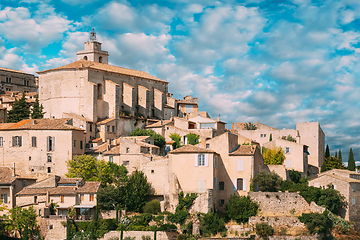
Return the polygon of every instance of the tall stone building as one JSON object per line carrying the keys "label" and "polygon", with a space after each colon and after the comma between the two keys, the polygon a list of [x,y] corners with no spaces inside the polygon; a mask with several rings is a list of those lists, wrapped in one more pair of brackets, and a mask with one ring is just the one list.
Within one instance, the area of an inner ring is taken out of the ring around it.
{"label": "tall stone building", "polygon": [[0,68],[0,82],[1,90],[5,91],[9,91],[30,92],[37,92],[37,80],[35,76],[31,74],[28,74],[22,71],[4,68]]}
{"label": "tall stone building", "polygon": [[108,52],[101,50],[101,43],[96,40],[96,36],[93,31],[90,38],[85,44],[85,49],[78,52],[78,59],[77,61],[64,66],[39,72],[39,98],[44,107],[45,114],[45,118],[62,118],[66,114],[71,114],[86,119],[83,123],[79,123],[78,127],[82,127],[87,133],[91,133],[90,138],[98,137],[100,129],[97,128],[97,123],[106,119],[112,119],[116,120],[115,128],[116,136],[129,133],[136,127],[141,127],[145,125],[145,118],[152,118],[163,119],[168,89],[168,82],[164,81],[145,72],[114,66],[108,64]]}

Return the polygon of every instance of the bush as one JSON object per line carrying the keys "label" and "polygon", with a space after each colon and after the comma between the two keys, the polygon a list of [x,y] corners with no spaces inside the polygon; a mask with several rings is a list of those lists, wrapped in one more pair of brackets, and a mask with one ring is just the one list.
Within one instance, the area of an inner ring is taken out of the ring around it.
{"label": "bush", "polygon": [[160,201],[155,199],[145,204],[143,208],[143,212],[146,213],[156,214],[160,212],[161,211],[160,206]]}
{"label": "bush", "polygon": [[269,172],[265,170],[263,170],[252,180],[254,185],[256,183],[260,191],[267,192],[276,192],[279,190],[282,183],[282,179],[279,175],[274,172]]}
{"label": "bush", "polygon": [[310,234],[319,233],[326,233],[331,226],[331,222],[327,216],[325,212],[323,214],[317,213],[302,214],[302,215],[297,218],[303,223],[306,224],[306,228],[307,228]]}
{"label": "bush", "polygon": [[166,223],[168,224],[164,224],[160,226],[157,230],[158,231],[164,231],[176,229],[178,228],[173,224],[170,224]]}
{"label": "bush", "polygon": [[229,202],[226,208],[227,215],[229,219],[233,219],[234,220],[239,224],[247,222],[251,216],[256,216],[257,212],[258,212],[259,206],[257,203],[252,201],[249,196],[243,196],[239,197],[234,194],[229,198]]}
{"label": "bush", "polygon": [[299,183],[301,178],[301,173],[297,171],[293,170],[292,169],[289,173],[289,175],[291,179],[294,183]]}
{"label": "bush", "polygon": [[203,213],[199,215],[200,219],[200,232],[205,236],[215,235],[220,232],[220,233],[226,231],[224,219],[220,218],[217,213],[211,212],[210,212],[206,214]]}
{"label": "bush", "polygon": [[272,226],[271,226],[267,223],[258,223],[255,228],[256,234],[260,235],[261,237],[265,237],[272,236],[274,234],[274,230]]}
{"label": "bush", "polygon": [[197,198],[197,194],[195,193],[190,193],[192,194],[187,193],[185,197],[183,191],[181,191],[178,196],[178,201],[179,203],[177,207],[176,206],[176,211],[183,210],[189,210],[194,203],[195,199]]}
{"label": "bush", "polygon": [[177,223],[181,225],[184,224],[185,221],[190,214],[185,210],[179,210],[178,212],[177,210],[175,214],[170,214],[167,216],[167,220],[172,223]]}
{"label": "bush", "polygon": [[281,147],[276,147],[272,149],[263,148],[263,152],[264,164],[270,165],[268,164],[275,165],[282,165],[284,161],[285,157],[284,153]]}

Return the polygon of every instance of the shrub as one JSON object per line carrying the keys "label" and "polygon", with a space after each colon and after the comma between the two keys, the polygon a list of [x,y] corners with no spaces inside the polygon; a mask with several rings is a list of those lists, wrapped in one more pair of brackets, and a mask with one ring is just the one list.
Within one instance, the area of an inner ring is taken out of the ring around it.
{"label": "shrub", "polygon": [[292,169],[289,173],[289,175],[291,179],[294,183],[299,183],[301,178],[301,173],[297,171],[293,170]]}
{"label": "shrub", "polygon": [[166,223],[168,224],[164,224],[160,226],[157,230],[158,231],[164,231],[176,229],[178,228],[173,224],[170,224]]}
{"label": "shrub", "polygon": [[302,214],[302,215],[297,218],[303,223],[306,224],[306,227],[310,233],[310,234],[319,233],[324,233],[328,231],[328,230],[331,226],[331,222],[324,212],[323,214],[317,213]]}
{"label": "shrub", "polygon": [[264,163],[268,165],[270,164],[273,165],[282,165],[284,161],[285,157],[284,152],[281,147],[276,147],[272,149],[263,148],[263,153]]}
{"label": "shrub", "polygon": [[182,210],[186,210],[186,211],[190,209],[190,208],[194,203],[195,199],[197,198],[197,194],[195,193],[194,193],[189,194],[188,192],[184,198],[184,193],[181,191],[178,196],[178,199],[179,203],[176,209],[176,211]]}
{"label": "shrub", "polygon": [[203,213],[199,215],[200,221],[200,232],[205,236],[215,235],[220,232],[220,233],[226,231],[225,224],[224,220],[217,215],[219,214],[212,212],[210,212],[206,214]]}
{"label": "shrub", "polygon": [[258,212],[259,206],[257,203],[252,201],[249,196],[243,196],[239,197],[234,194],[229,198],[229,202],[226,208],[226,212],[229,219],[233,219],[234,220],[239,224],[247,222],[251,216],[255,216]]}
{"label": "shrub", "polygon": [[257,184],[259,188],[260,191],[267,192],[276,192],[279,190],[282,183],[282,179],[279,175],[274,172],[269,172],[265,170],[262,170],[253,180],[253,184]]}
{"label": "shrub", "polygon": [[143,208],[143,212],[146,213],[156,214],[159,213],[161,209],[160,208],[160,201],[155,199],[145,204]]}
{"label": "shrub", "polygon": [[143,234],[142,239],[143,240],[151,240],[151,237],[149,236],[144,236]]}
{"label": "shrub", "polygon": [[167,220],[172,223],[177,223],[182,225],[190,214],[187,211],[183,210],[179,210],[178,212],[177,210],[175,214],[170,214],[167,216]]}
{"label": "shrub", "polygon": [[265,237],[272,236],[274,234],[274,230],[272,226],[271,226],[267,223],[258,223],[255,228],[256,234],[260,235],[261,237]]}

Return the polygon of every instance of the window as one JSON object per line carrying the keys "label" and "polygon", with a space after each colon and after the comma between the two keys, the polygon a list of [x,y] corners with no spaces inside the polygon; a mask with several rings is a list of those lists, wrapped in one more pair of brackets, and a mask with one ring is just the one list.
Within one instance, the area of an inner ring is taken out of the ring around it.
{"label": "window", "polygon": [[28,80],[24,80],[24,84],[25,86],[29,86],[29,81]]}
{"label": "window", "polygon": [[47,155],[47,162],[52,162],[52,155]]}
{"label": "window", "polygon": [[80,197],[81,202],[85,201],[84,200],[84,194],[81,194]]}
{"label": "window", "polygon": [[210,148],[210,144],[206,144],[206,149],[209,149]]}
{"label": "window", "polygon": [[92,124],[89,124],[89,131],[92,132]]}
{"label": "window", "polygon": [[32,136],[32,147],[37,147],[37,138],[34,136]]}
{"label": "window", "polygon": [[98,96],[97,97],[98,99],[102,99],[102,84],[98,84],[97,86],[97,90]]}
{"label": "window", "polygon": [[76,140],[74,140],[73,143],[73,147],[76,148]]}
{"label": "window", "polygon": [[22,145],[22,137],[20,136],[13,136],[12,139],[12,146],[17,146],[21,147]]}
{"label": "window", "polygon": [[1,199],[3,203],[8,203],[8,199],[7,194],[1,194]]}
{"label": "window", "polygon": [[92,201],[94,201],[94,194],[90,194],[89,200]]}
{"label": "window", "polygon": [[225,202],[225,200],[224,199],[220,199],[219,203],[219,207],[220,207],[224,206]]}
{"label": "window", "polygon": [[54,151],[55,147],[55,137],[48,136],[47,139],[47,151]]}
{"label": "window", "polygon": [[218,181],[217,178],[214,177],[213,180],[213,190],[217,190]]}
{"label": "window", "polygon": [[24,179],[22,182],[22,187],[26,187],[27,183],[26,179],[25,181]]}
{"label": "window", "polygon": [[285,150],[285,154],[289,154],[290,152],[290,147],[286,147]]}
{"label": "window", "polygon": [[126,153],[129,153],[129,148],[126,148]]}
{"label": "window", "polygon": [[41,216],[42,212],[40,208],[39,211],[39,216]]}
{"label": "window", "polygon": [[31,161],[31,156],[29,156],[29,161]]}
{"label": "window", "polygon": [[100,55],[99,59],[99,63],[102,63],[102,57]]}
{"label": "window", "polygon": [[37,196],[34,196],[34,203],[37,203]]}
{"label": "window", "polygon": [[47,173],[51,173],[51,167],[48,167],[47,169]]}
{"label": "window", "polygon": [[61,195],[60,198],[60,203],[64,203],[64,195]]}
{"label": "window", "polygon": [[113,156],[109,156],[109,162],[113,163]]}
{"label": "window", "polygon": [[6,83],[11,83],[11,77],[6,77]]}
{"label": "window", "polygon": [[0,147],[3,147],[3,137],[0,137]]}
{"label": "window", "polygon": [[354,198],[352,198],[352,204],[355,205],[356,203],[356,199]]}
{"label": "window", "polygon": [[356,191],[356,185],[354,183],[352,186],[352,190],[355,191]]}
{"label": "window", "polygon": [[110,126],[107,126],[107,132],[110,132]]}
{"label": "window", "polygon": [[130,165],[129,164],[129,161],[123,161],[123,165],[126,166]]}
{"label": "window", "polygon": [[237,190],[243,190],[243,179],[242,178],[238,178],[237,181]]}
{"label": "window", "polygon": [[198,166],[205,166],[205,155],[203,154],[199,154],[198,157]]}
{"label": "window", "polygon": [[219,190],[224,190],[224,182],[222,181],[220,182],[219,183]]}
{"label": "window", "polygon": [[154,170],[151,170],[151,173],[154,173]]}
{"label": "window", "polygon": [[260,137],[266,137],[266,134],[260,134]]}
{"label": "window", "polygon": [[217,169],[217,156],[214,156],[213,160],[214,158],[214,160],[213,164],[215,169],[216,167]]}
{"label": "window", "polygon": [[6,88],[6,91],[11,91],[11,88]]}
{"label": "window", "polygon": [[115,126],[112,126],[112,132],[115,132]]}
{"label": "window", "polygon": [[[49,226],[50,231],[52,228],[53,230],[53,225],[51,223]],[[40,215],[40,214],[39,213],[39,215]]]}
{"label": "window", "polygon": [[88,60],[87,56],[84,56],[83,58],[84,60]]}
{"label": "window", "polygon": [[83,141],[80,141],[80,149],[83,149]]}

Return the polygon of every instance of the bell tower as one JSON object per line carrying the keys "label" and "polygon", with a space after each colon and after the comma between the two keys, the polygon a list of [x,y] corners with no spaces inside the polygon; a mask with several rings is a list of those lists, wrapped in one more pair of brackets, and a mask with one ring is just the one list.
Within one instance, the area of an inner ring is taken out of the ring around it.
{"label": "bell tower", "polygon": [[94,28],[93,28],[90,34],[90,36],[89,41],[85,42],[84,46],[84,50],[78,51],[77,54],[77,60],[83,59],[85,60],[106,64],[108,64],[108,57],[109,55],[107,51],[105,51],[101,50],[101,43],[96,40],[96,33]]}

